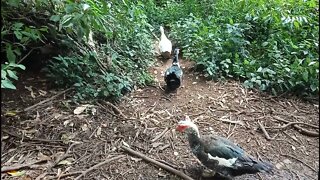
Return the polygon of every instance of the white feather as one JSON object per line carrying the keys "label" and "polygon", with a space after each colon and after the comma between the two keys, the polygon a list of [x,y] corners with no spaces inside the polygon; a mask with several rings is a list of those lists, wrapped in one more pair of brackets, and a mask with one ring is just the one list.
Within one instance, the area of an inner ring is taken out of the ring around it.
{"label": "white feather", "polygon": [[168,39],[164,33],[164,30],[162,26],[160,26],[161,35],[159,45],[160,53],[169,52],[171,53],[172,49],[172,44],[170,40]]}
{"label": "white feather", "polygon": [[217,160],[218,161],[220,166],[232,167],[232,165],[236,162],[237,158],[227,159],[217,157],[217,156],[215,157],[211,156],[208,152],[208,158],[213,160]]}

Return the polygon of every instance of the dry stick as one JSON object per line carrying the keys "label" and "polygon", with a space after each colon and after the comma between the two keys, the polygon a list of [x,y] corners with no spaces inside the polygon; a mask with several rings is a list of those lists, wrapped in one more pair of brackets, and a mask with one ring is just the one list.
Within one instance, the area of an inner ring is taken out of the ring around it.
{"label": "dry stick", "polygon": [[193,179],[182,172],[175,169],[171,167],[160,162],[150,158],[139,152],[135,151],[130,148],[123,146],[122,145],[122,149],[123,149],[128,152],[143,159],[160,167],[161,168],[166,170],[186,180],[193,180]]}
{"label": "dry stick", "polygon": [[69,88],[49,98],[39,102],[40,103],[37,103],[24,109],[23,111],[28,111],[34,108],[47,102],[52,100],[57,97],[71,90],[72,89],[74,88],[72,87],[70,88]]}
{"label": "dry stick", "polygon": [[179,167],[175,165],[160,159],[157,159],[158,162],[165,164],[173,168],[178,169]]}
{"label": "dry stick", "polygon": [[280,154],[283,156],[289,157],[296,160],[300,162],[304,165],[308,167],[315,172],[319,172],[317,170],[308,164],[296,157],[288,154]]}
{"label": "dry stick", "polygon": [[40,161],[36,161],[29,163],[23,164],[19,164],[12,166],[7,166],[1,167],[1,173],[10,171],[17,170],[24,168],[32,168],[33,165],[39,163],[46,161],[48,160],[38,160]]}
{"label": "dry stick", "polygon": [[124,155],[121,155],[114,157],[106,160],[95,165],[91,167],[85,171],[82,172],[81,175],[78,176],[74,179],[77,180],[78,180],[84,176],[89,172],[100,167],[101,166],[102,166],[112,161],[114,161],[122,158],[126,156]]}
{"label": "dry stick", "polygon": [[17,64],[21,64],[22,61],[28,57],[31,53],[31,51],[32,53],[34,49],[35,49],[37,48],[33,48],[22,58],[21,58]]}
{"label": "dry stick", "polygon": [[223,122],[225,122],[234,124],[238,124],[242,126],[244,125],[242,121],[235,121],[224,119],[216,119]]}
{"label": "dry stick", "polygon": [[50,170],[54,167],[61,161],[67,157],[68,157],[71,150],[73,146],[80,144],[79,142],[74,142],[74,143],[70,145],[70,146],[64,154],[64,155],[61,156],[47,169]]}
{"label": "dry stick", "polygon": [[162,137],[169,129],[168,128],[164,128],[166,129],[153,139],[152,138],[151,142],[154,142]]}
{"label": "dry stick", "polygon": [[[293,124],[293,127],[299,131],[297,132],[300,132],[302,134],[313,137],[319,137],[319,133],[314,131],[306,130],[308,129],[303,128],[296,124]],[[272,117],[279,121],[285,122],[286,123],[290,123],[290,121],[285,120],[277,116],[274,116]],[[306,124],[303,125],[307,125],[311,127],[314,127],[314,125],[311,125],[306,123]]]}
{"label": "dry stick", "polygon": [[[63,143],[63,141],[61,140],[52,140],[48,139],[34,138],[25,137],[25,140],[30,141],[37,141],[49,143]],[[14,133],[8,131],[4,129],[2,129],[2,132],[4,132],[12,136],[17,138],[22,139],[22,137]]]}
{"label": "dry stick", "polygon": [[127,118],[118,107],[117,107],[111,103],[107,101],[104,101],[105,104],[112,107],[114,111],[118,114],[120,114],[123,118],[127,119]]}
{"label": "dry stick", "polygon": [[314,128],[319,129],[319,126],[315,125],[302,122],[291,122],[283,119],[277,116],[274,116],[275,119],[279,121],[284,122],[289,124],[288,127],[289,125],[300,124]]}
{"label": "dry stick", "polygon": [[274,138],[271,138],[266,130],[260,121],[258,121],[258,124],[260,128],[264,134],[267,140],[274,140]]}
{"label": "dry stick", "polygon": [[313,125],[302,122],[290,122],[280,127],[266,127],[266,129],[284,129],[288,127],[296,124],[307,125],[311,127],[318,128],[320,127]]}

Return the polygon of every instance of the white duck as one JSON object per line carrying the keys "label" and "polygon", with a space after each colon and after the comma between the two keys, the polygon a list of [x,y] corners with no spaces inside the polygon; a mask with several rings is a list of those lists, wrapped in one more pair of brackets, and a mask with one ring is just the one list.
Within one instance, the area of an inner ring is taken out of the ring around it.
{"label": "white duck", "polygon": [[170,40],[168,39],[164,33],[164,29],[161,25],[160,28],[161,36],[160,38],[159,47],[161,55],[166,59],[169,59],[171,55],[172,49],[172,44]]}

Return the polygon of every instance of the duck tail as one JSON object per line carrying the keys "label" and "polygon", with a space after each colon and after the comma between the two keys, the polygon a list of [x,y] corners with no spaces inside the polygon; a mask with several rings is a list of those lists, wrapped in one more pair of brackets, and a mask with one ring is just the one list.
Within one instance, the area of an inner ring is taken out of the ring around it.
{"label": "duck tail", "polygon": [[260,172],[271,172],[273,168],[273,167],[270,163],[266,162],[256,162],[258,163],[254,164],[252,168],[256,169],[257,170]]}

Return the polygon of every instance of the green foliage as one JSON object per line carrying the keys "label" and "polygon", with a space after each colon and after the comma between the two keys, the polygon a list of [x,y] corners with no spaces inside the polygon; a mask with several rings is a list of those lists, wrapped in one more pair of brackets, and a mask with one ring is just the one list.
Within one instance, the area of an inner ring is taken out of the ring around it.
{"label": "green foliage", "polygon": [[[319,91],[319,45],[318,47],[319,35],[318,11],[316,8],[318,5],[318,1],[277,1],[267,2],[262,0],[258,1],[250,1],[242,0],[226,1],[214,1],[209,5],[206,1],[194,7],[202,6],[201,11],[190,13],[188,9],[179,13],[184,13],[178,21],[173,17],[171,21],[166,23],[172,24],[171,35],[181,44],[186,57],[196,61],[199,69],[203,70],[209,78],[213,78],[230,77],[243,79],[245,87],[252,88],[256,87],[262,90],[270,91],[275,94],[288,91],[295,92],[299,94],[306,93],[312,93],[317,94]],[[206,9],[210,9],[210,11],[202,11]],[[197,0],[192,3],[197,4]],[[184,6],[180,4],[178,6]]]}
{"label": "green foliage", "polygon": [[[152,26],[147,23],[147,18],[144,12],[144,5],[139,2],[134,3],[129,1],[124,1],[121,3],[117,1],[108,2],[102,1],[87,0],[80,3],[75,3],[69,2],[57,9],[57,13],[52,15],[50,19],[58,25],[57,32],[64,32],[67,36],[65,43],[66,46],[73,49],[71,56],[55,58],[49,68],[50,76],[58,85],[70,86],[72,85],[77,86],[77,91],[76,98],[80,100],[87,99],[94,99],[104,97],[120,98],[123,93],[130,91],[136,85],[146,85],[152,82],[152,78],[148,73],[147,69],[153,62],[153,58],[152,40],[149,32]],[[92,32],[92,37],[89,36]]]}
{"label": "green foliage", "polygon": [[15,69],[19,68],[20,69],[25,70],[25,66],[24,66],[21,64],[16,64],[13,62],[9,62],[11,63],[6,62],[6,63],[1,65],[1,88],[12,89],[16,89],[15,85],[13,85],[12,80],[18,80],[17,74],[15,70]]}
{"label": "green foliage", "polygon": [[1,88],[16,89],[15,85],[13,84],[12,80],[18,80],[17,71],[20,69],[25,70],[25,67],[20,63],[26,58],[22,52],[29,47],[32,43],[42,41],[43,37],[43,33],[47,33],[47,26],[42,26],[38,28],[31,25],[27,25],[21,21],[11,21],[14,11],[12,9],[19,7],[19,1],[9,1],[7,2],[1,1],[2,8],[1,11],[1,15],[3,18],[3,24],[1,30],[1,53],[6,54],[6,62],[2,61],[1,66]]}
{"label": "green foliage", "polygon": [[[132,2],[127,0],[119,1],[84,0],[78,1],[50,1],[41,0],[28,2],[15,1],[1,2],[2,6],[2,12],[5,22],[1,32],[1,36],[5,37],[6,41],[2,40],[3,50],[7,55],[8,63],[1,66],[2,80],[1,88],[9,88],[14,89],[11,79],[17,79],[14,68],[18,67],[22,67],[21,62],[26,57],[21,57],[28,53],[27,48],[32,48],[35,42],[39,44],[44,41],[48,42],[53,41],[60,49],[64,53],[59,56],[52,59],[47,69],[48,77],[56,84],[63,87],[76,86],[76,100],[92,100],[103,97],[119,98],[124,93],[129,91],[135,86],[143,86],[152,83],[153,80],[147,70],[153,61],[153,43],[150,34],[152,27],[147,21],[144,4],[139,1]],[[20,11],[23,12],[20,16]]]}

